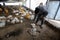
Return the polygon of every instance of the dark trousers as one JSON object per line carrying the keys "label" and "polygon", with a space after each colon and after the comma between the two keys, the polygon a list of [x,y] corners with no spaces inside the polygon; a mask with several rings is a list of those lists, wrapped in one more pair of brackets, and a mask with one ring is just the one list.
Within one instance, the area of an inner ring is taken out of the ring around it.
{"label": "dark trousers", "polygon": [[40,18],[41,15],[37,14],[35,14],[34,21],[36,24],[40,19],[41,23],[40,26],[42,26],[44,22],[44,18]]}

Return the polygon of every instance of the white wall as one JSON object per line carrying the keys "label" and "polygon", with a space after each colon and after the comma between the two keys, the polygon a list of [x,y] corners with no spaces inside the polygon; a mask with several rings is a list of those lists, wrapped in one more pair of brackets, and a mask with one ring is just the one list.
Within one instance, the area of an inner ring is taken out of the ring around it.
{"label": "white wall", "polygon": [[29,8],[29,0],[27,0],[25,6]]}
{"label": "white wall", "polygon": [[4,5],[2,4],[4,3],[0,2],[1,5]]}
{"label": "white wall", "polygon": [[[16,2],[14,3],[5,3],[5,5],[22,5],[22,2]],[[2,4],[4,3],[0,2],[1,5],[4,5]]]}
{"label": "white wall", "polygon": [[[31,9],[34,10],[35,10],[35,9],[42,1],[43,3],[44,4],[45,4],[47,0],[31,0]],[[26,3],[26,5],[25,6],[29,8],[29,0],[27,0]]]}
{"label": "white wall", "polygon": [[17,2],[15,3],[5,3],[5,5],[22,5],[22,2]]}
{"label": "white wall", "polygon": [[[31,7],[28,6],[30,6],[29,2],[30,4],[30,0],[27,0],[26,3],[25,5],[24,3],[25,6],[32,9],[32,10],[36,10],[35,9],[42,1],[44,5],[46,1],[47,0],[31,0]],[[19,3],[17,2],[15,3],[4,3],[7,5],[19,5]],[[0,4],[2,4],[1,2]],[[22,2],[22,4],[23,4],[23,3]]]}
{"label": "white wall", "polygon": [[31,9],[35,10],[36,6],[37,7],[42,1],[44,5],[46,1],[47,0],[31,0]]}

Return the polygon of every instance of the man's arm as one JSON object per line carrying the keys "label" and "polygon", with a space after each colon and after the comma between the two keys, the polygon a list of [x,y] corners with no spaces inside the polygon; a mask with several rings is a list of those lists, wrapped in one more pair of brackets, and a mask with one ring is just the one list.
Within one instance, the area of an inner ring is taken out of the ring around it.
{"label": "man's arm", "polygon": [[35,14],[39,13],[39,8],[37,6],[35,9]]}

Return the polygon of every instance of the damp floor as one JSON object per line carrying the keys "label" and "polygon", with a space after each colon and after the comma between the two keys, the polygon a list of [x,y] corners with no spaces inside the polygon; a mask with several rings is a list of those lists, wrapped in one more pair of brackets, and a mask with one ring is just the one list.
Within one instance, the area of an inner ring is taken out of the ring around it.
{"label": "damp floor", "polygon": [[[42,28],[43,26],[42,30],[38,25],[37,28],[38,30],[39,28],[40,33],[33,39],[33,37],[27,32],[29,28],[30,30],[31,26],[31,22],[32,23],[30,20],[26,20],[22,23],[12,24],[2,28],[0,28],[0,38],[2,38],[4,39],[0,39],[0,40],[60,40],[60,31],[56,30],[53,28],[45,24],[43,24]],[[12,31],[16,30],[17,29],[21,29],[23,31],[17,36],[13,36],[6,38],[5,39],[4,36],[5,34]]]}

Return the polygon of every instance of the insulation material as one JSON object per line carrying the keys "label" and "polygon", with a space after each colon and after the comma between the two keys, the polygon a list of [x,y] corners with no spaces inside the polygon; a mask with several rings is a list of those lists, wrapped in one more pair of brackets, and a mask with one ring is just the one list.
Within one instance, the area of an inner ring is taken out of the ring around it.
{"label": "insulation material", "polygon": [[25,11],[23,7],[20,7],[19,10],[20,12],[25,13]]}
{"label": "insulation material", "polygon": [[28,12],[25,17],[26,19],[30,19],[30,14]]}
{"label": "insulation material", "polygon": [[20,12],[18,10],[14,10],[13,13]]}
{"label": "insulation material", "polygon": [[37,31],[36,26],[33,22],[31,25],[32,25],[31,33],[32,35],[36,35],[36,29]]}
{"label": "insulation material", "polygon": [[5,12],[8,14],[9,13],[8,9],[5,8]]}
{"label": "insulation material", "polygon": [[35,28],[37,26],[33,23],[31,24],[32,28]]}
{"label": "insulation material", "polygon": [[24,17],[20,17],[20,19],[24,19]]}
{"label": "insulation material", "polygon": [[11,15],[10,15],[6,18],[11,18],[13,16]]}
{"label": "insulation material", "polygon": [[8,18],[7,22],[10,22],[10,20],[13,20],[13,17],[14,16],[10,15],[6,18]]}
{"label": "insulation material", "polygon": [[34,15],[31,15],[31,20],[35,19],[34,18]]}
{"label": "insulation material", "polygon": [[10,20],[7,20],[7,22],[10,22]]}
{"label": "insulation material", "polygon": [[32,35],[36,35],[36,28],[32,28],[31,31]]}
{"label": "insulation material", "polygon": [[14,14],[17,16],[20,14],[18,13]]}
{"label": "insulation material", "polygon": [[0,8],[0,11],[2,11],[2,8]]}
{"label": "insulation material", "polygon": [[30,15],[32,15],[32,12],[29,12]]}
{"label": "insulation material", "polygon": [[21,14],[21,16],[25,16],[26,14],[26,12],[25,12]]}
{"label": "insulation material", "polygon": [[21,23],[23,23],[23,20],[20,20]]}
{"label": "insulation material", "polygon": [[19,21],[19,20],[16,16],[11,22],[11,23],[15,24],[13,23],[18,23]]}

